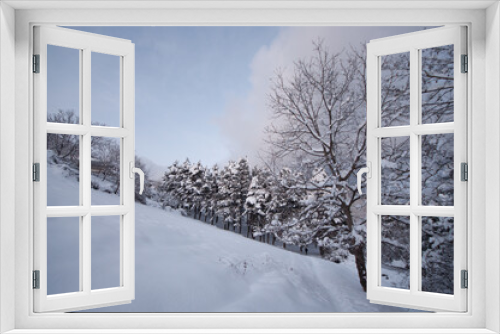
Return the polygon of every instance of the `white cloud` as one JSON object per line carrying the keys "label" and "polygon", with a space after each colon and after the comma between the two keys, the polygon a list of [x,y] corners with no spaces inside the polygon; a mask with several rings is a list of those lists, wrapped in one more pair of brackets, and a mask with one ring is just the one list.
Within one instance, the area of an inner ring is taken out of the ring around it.
{"label": "white cloud", "polygon": [[372,39],[390,36],[422,29],[418,27],[283,27],[272,43],[268,46],[263,46],[255,55],[251,63],[251,74],[249,79],[253,87],[245,97],[231,101],[227,106],[223,116],[217,122],[221,129],[221,133],[229,138],[232,159],[247,154],[252,163],[257,163],[257,154],[263,143],[265,126],[269,123],[270,113],[268,105],[268,98],[270,91],[271,81],[278,68],[284,70],[286,75],[292,73],[294,60],[307,59],[313,55],[313,42],[322,39],[331,52],[337,53],[352,46],[357,46]]}

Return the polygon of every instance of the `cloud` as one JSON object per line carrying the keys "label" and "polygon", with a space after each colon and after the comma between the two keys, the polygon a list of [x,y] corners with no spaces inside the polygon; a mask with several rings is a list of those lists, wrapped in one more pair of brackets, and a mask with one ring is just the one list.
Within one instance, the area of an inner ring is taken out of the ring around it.
{"label": "cloud", "polygon": [[245,97],[234,99],[228,103],[222,117],[218,118],[216,122],[219,126],[222,134],[229,138],[231,155],[233,159],[247,154],[252,164],[258,163],[258,152],[263,148],[265,135],[264,129],[269,123],[271,114],[268,104],[272,80],[275,75],[277,69],[283,70],[286,78],[293,72],[294,62],[300,59],[309,59],[313,54],[313,42],[322,39],[329,50],[335,53],[340,52],[351,45],[355,46],[378,35],[386,35],[390,32],[393,33],[394,28],[376,28],[374,32],[364,27],[283,27],[270,45],[262,46],[255,55],[250,65],[251,73],[249,78],[252,88]]}
{"label": "cloud", "polygon": [[242,155],[248,155],[252,164],[258,163],[258,152],[263,147],[264,130],[269,121],[270,113],[268,106],[268,98],[271,86],[271,81],[278,68],[288,70],[293,69],[293,62],[298,59],[310,56],[312,51],[312,40],[325,34],[326,29],[318,28],[282,28],[276,38],[270,45],[262,46],[255,55],[250,65],[251,73],[248,79],[252,87],[246,96],[231,100],[227,105],[222,117],[218,118],[216,121],[220,128],[222,134],[228,138],[232,158],[235,159]]}

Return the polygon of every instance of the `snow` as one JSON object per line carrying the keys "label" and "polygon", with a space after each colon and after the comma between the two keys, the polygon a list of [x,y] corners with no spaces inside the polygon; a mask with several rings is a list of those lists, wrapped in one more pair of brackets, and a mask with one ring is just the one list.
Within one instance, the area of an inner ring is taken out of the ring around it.
{"label": "snow", "polygon": [[[311,256],[306,256],[252,240],[229,231],[225,231],[205,223],[182,216],[178,213],[136,203],[136,299],[129,304],[90,310],[92,312],[388,312],[409,311],[399,308],[370,304],[359,283],[354,262],[337,264]],[[100,228],[100,235],[92,234],[92,245],[100,245],[99,256],[93,256],[93,268],[100,268],[99,272],[92,275],[94,281],[91,286],[109,286],[109,275],[115,275],[117,264],[116,250],[120,247],[113,228]],[[51,175],[51,183],[48,195],[50,203],[63,203],[68,191],[78,187],[75,178],[61,173],[58,166],[49,163],[48,168]],[[49,263],[49,288],[57,282],[57,291],[72,291],[63,285],[76,286],[67,279],[59,279],[67,273],[65,266],[71,259],[63,259],[75,254],[57,253],[58,263]],[[99,204],[116,203],[116,195],[92,189],[92,196]],[[116,222],[116,217],[99,217],[99,224],[106,222]],[[57,231],[52,230],[53,240],[64,240],[65,235],[57,235]],[[51,253],[52,246],[48,245],[49,257],[56,255]]]}

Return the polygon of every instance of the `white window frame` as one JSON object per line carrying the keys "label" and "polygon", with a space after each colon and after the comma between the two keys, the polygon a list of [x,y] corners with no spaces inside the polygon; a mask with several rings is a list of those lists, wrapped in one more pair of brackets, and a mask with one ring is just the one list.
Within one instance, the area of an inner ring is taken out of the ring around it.
{"label": "white window frame", "polygon": [[[0,260],[0,331],[15,329],[12,333],[35,333],[44,331],[70,333],[82,328],[97,333],[113,329],[127,329],[128,333],[145,333],[149,329],[162,329],[170,333],[181,332],[180,328],[193,329],[189,332],[250,332],[340,333],[346,328],[351,333],[415,333],[414,327],[422,333],[500,333],[499,243],[500,197],[500,137],[499,133],[500,85],[500,13],[497,1],[439,1],[398,1],[396,9],[390,9],[397,3],[383,1],[306,1],[202,2],[181,2],[85,1],[74,2],[28,1],[6,1],[0,5],[0,67],[2,74],[0,81],[0,180],[2,184],[0,192],[1,237]],[[464,313],[406,314],[375,314],[371,313],[331,314],[39,314],[33,313],[33,295],[31,287],[32,253],[32,184],[30,180],[33,124],[32,116],[32,76],[30,72],[32,37],[32,28],[34,24],[81,25],[361,25],[429,25],[460,24],[468,26],[470,63],[468,123],[470,164],[468,251],[469,284],[468,295],[468,311]],[[15,188],[14,204],[10,198]]]}
{"label": "white window frame", "polygon": [[[467,269],[466,229],[467,225],[467,194],[468,182],[461,181],[460,163],[467,163],[467,130],[466,126],[467,104],[467,73],[461,72],[461,55],[467,55],[466,28],[458,25],[437,28],[373,40],[367,46],[367,162],[372,177],[367,179],[367,298],[372,302],[390,305],[410,305],[418,309],[431,310],[466,311],[467,290],[461,288],[460,272]],[[446,45],[453,45],[454,54],[453,88],[454,100],[454,122],[427,124],[421,124],[421,88],[422,72],[421,50]],[[453,267],[454,275],[453,294],[446,294],[421,291],[422,266],[421,223],[422,216],[454,217],[454,228]],[[422,183],[421,178],[422,169],[421,162],[422,151],[420,136],[425,135],[451,133],[454,139],[454,206],[426,206],[421,204]],[[383,215],[388,216],[395,215],[407,216],[410,222],[409,235],[410,279],[409,290],[381,286],[382,269],[381,264],[381,238],[382,234],[381,219]],[[383,127],[381,123],[382,115],[380,98],[382,81],[381,70],[381,57],[409,52],[409,78],[410,88],[408,125]],[[392,137],[407,137],[410,144],[409,150],[410,178],[409,187],[410,203],[406,205],[382,205],[381,200],[382,187],[381,164],[381,139]]]}
{"label": "white window frame", "polygon": [[[34,162],[39,163],[40,180],[33,185],[34,199],[34,269],[39,271],[39,288],[34,290],[34,312],[69,311],[129,303],[135,297],[135,222],[134,179],[130,177],[135,160],[135,146],[134,87],[135,46],[131,41],[57,27],[42,26],[34,26],[34,54],[39,55],[39,73],[33,76],[34,90]],[[47,73],[47,45],[54,45],[78,50],[80,61],[80,79],[79,124],[47,123]],[[80,254],[79,277],[79,290],[75,292],[48,295],[47,254],[47,231],[48,219],[54,217],[76,217],[79,221]],[[80,159],[79,205],[69,206],[47,206],[47,137],[48,133],[76,135],[79,137]],[[120,79],[119,127],[97,126],[91,124],[91,57],[94,52],[116,56],[119,60],[120,72]],[[120,223],[120,261],[119,286],[103,289],[92,289],[91,260],[92,256],[91,241],[92,216],[118,216]],[[92,136],[114,138],[120,142],[120,205],[91,205],[91,140]]]}

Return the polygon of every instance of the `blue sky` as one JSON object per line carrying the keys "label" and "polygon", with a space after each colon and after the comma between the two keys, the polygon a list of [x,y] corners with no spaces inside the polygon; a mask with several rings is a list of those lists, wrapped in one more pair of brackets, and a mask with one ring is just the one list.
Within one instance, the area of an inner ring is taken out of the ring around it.
{"label": "blue sky", "polygon": [[[371,39],[390,36],[422,29],[418,27],[70,27],[79,30],[127,39],[136,44],[136,151],[139,156],[149,159],[160,165],[167,165],[176,160],[184,161],[187,156],[192,161],[201,160],[206,166],[247,155],[256,163],[256,153],[262,144],[262,131],[268,121],[267,95],[269,91],[269,81],[277,67],[289,69],[297,58],[308,57],[312,51],[312,39],[323,38],[332,51],[337,52],[352,45],[359,45]],[[118,125],[118,57],[92,54],[92,101],[93,121],[104,122],[109,125]],[[78,57],[74,50],[62,50],[52,47],[57,50],[49,51],[49,91],[48,108],[49,112],[59,109],[76,109],[78,105]]]}

